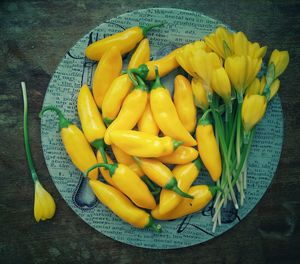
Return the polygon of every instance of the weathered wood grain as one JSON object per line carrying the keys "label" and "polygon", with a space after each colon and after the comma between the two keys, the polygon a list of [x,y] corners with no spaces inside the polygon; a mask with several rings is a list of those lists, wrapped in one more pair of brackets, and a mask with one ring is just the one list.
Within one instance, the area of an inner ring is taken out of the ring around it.
{"label": "weathered wood grain", "polygon": [[[238,1],[234,0],[224,1],[163,0],[119,1],[68,0],[64,1],[2,1],[0,5],[0,129],[0,166],[1,170],[0,191],[0,263],[97,263],[197,263],[297,263],[300,256],[299,246],[300,238],[300,194],[299,190],[300,180],[299,144],[300,140],[299,112],[300,100],[300,76],[299,72],[300,62],[300,1]],[[67,50],[88,31],[107,19],[131,10],[149,7],[170,7],[194,10],[220,20],[238,30],[244,31],[250,39],[269,46],[268,54],[275,48],[289,50],[291,60],[287,72],[282,76],[280,93],[284,114],[284,143],[280,162],[274,179],[271,186],[257,207],[241,223],[225,234],[204,244],[179,250],[150,250],[137,248],[116,242],[95,231],[76,216],[63,200],[54,186],[48,174],[42,154],[40,138],[40,121],[38,116],[49,81],[55,69]],[[21,80],[27,82],[30,107],[29,112],[30,134],[33,156],[41,180],[54,196],[58,206],[55,218],[51,221],[36,224],[33,215],[33,186],[27,169],[22,138],[22,105],[20,85]]]}

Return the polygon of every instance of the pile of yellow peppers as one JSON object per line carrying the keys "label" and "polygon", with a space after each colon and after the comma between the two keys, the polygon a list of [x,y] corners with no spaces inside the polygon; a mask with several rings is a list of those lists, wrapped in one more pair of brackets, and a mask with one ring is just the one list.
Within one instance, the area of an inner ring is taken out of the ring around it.
{"label": "pile of yellow peppers", "polygon": [[[85,83],[79,91],[77,102],[78,112],[81,124],[81,129],[66,119],[61,111],[55,106],[47,106],[42,109],[41,115],[47,111],[54,111],[58,114],[60,131],[63,144],[74,165],[89,178],[89,185],[99,200],[121,219],[138,228],[148,227],[160,232],[162,228],[152,219],[165,220],[175,219],[202,210],[214,199],[215,213],[213,217],[213,230],[221,218],[221,207],[228,199],[232,200],[236,208],[243,204],[245,198],[246,178],[246,164],[257,123],[262,119],[268,103],[279,90],[279,77],[287,66],[289,58],[287,52],[274,50],[270,58],[265,76],[258,78],[266,48],[249,41],[242,32],[232,33],[222,27],[200,41],[188,44],[157,60],[150,61],[150,44],[146,36],[148,31],[161,25],[153,25],[148,27],[133,27],[93,43],[86,48],[85,54],[88,59],[99,61],[94,74],[91,90]],[[191,78],[178,74],[174,80],[174,98],[159,79],[181,66]],[[212,180],[212,185],[194,185],[203,164],[208,171]],[[126,71],[122,71],[123,66],[122,56],[135,48]],[[240,193],[240,202],[236,200],[235,184]],[[107,148],[112,148],[114,158],[107,155]],[[197,111],[202,113],[197,121]],[[99,169],[103,177],[99,179]]]}

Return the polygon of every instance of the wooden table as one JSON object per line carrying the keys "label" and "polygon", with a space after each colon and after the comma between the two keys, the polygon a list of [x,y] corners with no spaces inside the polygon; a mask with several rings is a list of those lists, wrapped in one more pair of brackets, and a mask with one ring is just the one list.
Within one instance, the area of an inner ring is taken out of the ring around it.
{"label": "wooden table", "polygon": [[[300,213],[299,187],[300,183],[299,147],[300,137],[299,114],[300,82],[299,68],[300,46],[299,37],[300,1],[234,1],[195,1],[191,0],[181,1],[146,0],[136,1],[68,1],[6,1],[0,3],[0,34],[1,38],[0,59],[0,101],[0,123],[1,129],[0,140],[1,160],[0,204],[1,210],[0,223],[0,263],[136,263],[197,263],[298,263],[300,235],[299,219]],[[284,115],[284,142],[280,162],[273,182],[261,201],[256,207],[241,223],[221,236],[200,245],[178,250],[149,250],[125,245],[106,237],[83,222],[66,204],[56,189],[48,173],[43,156],[40,139],[40,120],[38,116],[49,81],[55,69],[67,50],[88,31],[107,19],[131,10],[149,7],[167,7],[182,8],[201,12],[245,32],[249,38],[269,47],[268,54],[274,49],[288,50],[290,54],[290,65],[282,77],[280,94]],[[37,224],[33,216],[33,205],[34,191],[27,167],[23,145],[22,130],[22,118],[23,108],[20,84],[24,80],[28,86],[30,138],[33,156],[40,179],[54,197],[57,204],[57,211],[53,220]]]}

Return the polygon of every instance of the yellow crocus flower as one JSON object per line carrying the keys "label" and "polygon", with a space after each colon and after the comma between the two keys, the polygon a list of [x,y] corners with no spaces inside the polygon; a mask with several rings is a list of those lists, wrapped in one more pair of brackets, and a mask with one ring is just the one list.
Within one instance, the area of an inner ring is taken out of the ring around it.
{"label": "yellow crocus flower", "polygon": [[286,69],[289,62],[289,55],[288,51],[280,51],[276,49],[275,48],[272,53],[269,60],[269,66],[272,62],[274,64],[275,68],[275,74],[274,79],[278,78],[285,70]]}
{"label": "yellow crocus flower", "polygon": [[267,104],[267,100],[265,96],[261,95],[246,95],[243,102],[242,107],[242,120],[244,129],[246,133],[249,133],[256,124],[261,120],[265,113]]}
{"label": "yellow crocus flower", "polygon": [[202,81],[200,78],[194,77],[192,80],[191,84],[194,97],[195,104],[196,106],[201,108],[204,111],[208,109],[209,105],[206,92],[203,86]]}
{"label": "yellow crocus flower", "polygon": [[35,191],[34,210],[34,214],[36,221],[51,219],[54,215],[56,208],[55,202],[54,201],[52,197],[43,187],[40,183],[38,179],[35,182]]}
{"label": "yellow crocus flower", "polygon": [[211,94],[212,92],[210,85],[212,73],[213,70],[222,66],[222,61],[215,52],[205,52],[207,51],[200,49],[198,49],[193,52],[193,56],[190,58],[190,62],[193,69],[196,73],[203,81],[203,85],[208,94]]}
{"label": "yellow crocus flower", "polygon": [[232,57],[228,57],[225,61],[225,69],[234,88],[237,92],[238,93],[242,95],[244,91],[244,86],[247,75],[247,57],[245,56],[234,56]]}
{"label": "yellow crocus flower", "polygon": [[229,78],[224,68],[222,67],[213,70],[212,75],[211,85],[213,89],[224,101],[226,103],[230,102],[231,98],[231,87]]}
{"label": "yellow crocus flower", "polygon": [[261,68],[262,64],[262,58],[255,58],[248,56],[247,57],[247,77],[245,81],[244,88],[246,89],[253,81],[257,75]]}
{"label": "yellow crocus flower", "polygon": [[[207,45],[215,52],[221,57],[225,59],[228,56],[232,55],[233,49],[233,35],[226,28],[222,27],[218,27],[215,32],[210,34],[210,35],[204,37],[204,39]],[[227,50],[225,47],[226,44]]]}

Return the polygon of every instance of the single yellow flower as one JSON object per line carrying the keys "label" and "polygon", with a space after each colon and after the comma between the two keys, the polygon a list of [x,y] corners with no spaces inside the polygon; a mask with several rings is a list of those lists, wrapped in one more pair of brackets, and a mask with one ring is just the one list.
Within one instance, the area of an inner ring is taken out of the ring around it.
{"label": "single yellow flower", "polygon": [[225,61],[225,69],[234,88],[237,92],[238,93],[242,95],[245,89],[244,86],[247,75],[247,57],[245,56],[231,56],[233,57],[228,57]]}
{"label": "single yellow flower", "polygon": [[289,62],[289,55],[288,51],[280,51],[276,49],[275,48],[272,53],[269,60],[269,66],[272,62],[274,64],[275,68],[275,74],[274,79],[278,78],[285,70],[286,69]]}
{"label": "single yellow flower", "polygon": [[35,182],[35,193],[34,210],[34,214],[36,221],[51,219],[54,215],[55,214],[56,206],[52,196],[46,191],[40,183],[38,179]]}
{"label": "single yellow flower", "polygon": [[210,35],[204,37],[204,39],[207,45],[215,52],[221,57],[225,59],[227,57],[233,54],[233,35],[226,28],[222,27],[218,27],[215,32],[210,34]]}
{"label": "single yellow flower", "polygon": [[208,94],[208,95],[212,93],[213,92],[211,87],[210,86],[212,74],[213,70],[222,66],[222,61],[215,52],[205,52],[207,51],[200,49],[198,49],[194,51],[190,60],[191,65],[196,73],[203,81],[203,85]]}
{"label": "single yellow flower", "polygon": [[244,55],[245,56],[249,55],[248,54],[248,48],[249,42],[246,36],[243,32],[238,32],[233,34],[233,40],[234,54],[238,56]]}
{"label": "single yellow flower", "polygon": [[267,104],[267,100],[265,96],[261,95],[246,95],[243,102],[242,109],[242,120],[244,129],[246,133],[249,133],[256,124],[261,120],[265,113]]}
{"label": "single yellow flower", "polygon": [[262,94],[261,93],[261,83],[259,79],[257,78],[254,79],[254,80],[247,89],[246,91],[246,95]]}
{"label": "single yellow flower", "polygon": [[191,84],[194,97],[195,104],[196,106],[201,108],[204,111],[208,109],[209,105],[206,92],[202,84],[202,80],[200,78],[194,77],[192,80]]}
{"label": "single yellow flower", "polygon": [[176,59],[180,66],[190,75],[194,77],[197,76],[190,62],[190,58],[192,57],[194,52],[200,49],[201,50],[210,51],[209,47],[208,47],[204,41],[195,41],[195,42],[188,44],[177,50],[176,57]]}
{"label": "single yellow flower", "polygon": [[224,101],[226,103],[230,102],[231,98],[231,87],[229,78],[224,68],[222,67],[213,70],[212,75],[211,85],[213,89]]}

